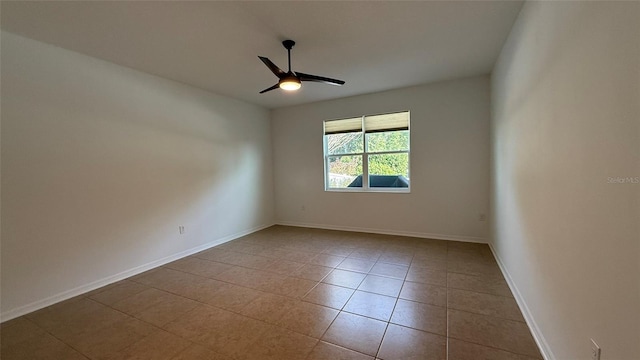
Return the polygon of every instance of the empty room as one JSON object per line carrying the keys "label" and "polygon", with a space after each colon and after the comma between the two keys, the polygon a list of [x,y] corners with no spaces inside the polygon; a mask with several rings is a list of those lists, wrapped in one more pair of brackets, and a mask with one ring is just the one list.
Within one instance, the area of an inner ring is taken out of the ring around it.
{"label": "empty room", "polygon": [[640,359],[640,1],[4,1],[0,1],[0,356],[4,360],[74,359],[249,360],[635,360]]}

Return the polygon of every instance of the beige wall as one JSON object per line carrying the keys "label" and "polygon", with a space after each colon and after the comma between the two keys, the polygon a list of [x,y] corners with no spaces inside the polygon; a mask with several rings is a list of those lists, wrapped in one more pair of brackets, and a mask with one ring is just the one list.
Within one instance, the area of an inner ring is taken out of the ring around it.
{"label": "beige wall", "polygon": [[[7,33],[2,32],[2,89],[2,316],[5,320],[106,283],[273,223],[273,193],[269,114],[265,109]],[[185,226],[186,233],[179,236],[179,225]]]}
{"label": "beige wall", "polygon": [[[277,222],[285,224],[403,234],[418,236],[485,242],[488,230],[487,222],[479,222],[479,213],[488,213],[489,163],[489,76],[480,76],[316,103],[274,110],[272,114],[272,124]],[[324,192],[323,157],[323,121],[369,114],[393,112],[404,110],[411,111],[411,151],[410,160],[411,194]]]}
{"label": "beige wall", "polygon": [[[526,2],[495,67],[492,79],[492,246],[506,271],[547,358],[573,360],[590,359],[590,338],[595,339],[602,348],[602,359],[632,360],[640,357],[640,184],[636,183],[640,174],[640,2]],[[625,183],[614,183],[610,178],[631,178]]]}

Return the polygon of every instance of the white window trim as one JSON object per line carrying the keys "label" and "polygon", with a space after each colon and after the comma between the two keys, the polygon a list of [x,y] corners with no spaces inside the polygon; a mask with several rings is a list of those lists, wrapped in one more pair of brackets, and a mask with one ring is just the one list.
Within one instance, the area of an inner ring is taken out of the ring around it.
{"label": "white window trim", "polygon": [[[324,184],[324,191],[329,192],[336,192],[359,193],[365,192],[374,193],[411,193],[411,147],[411,128],[410,113],[408,110],[369,115],[363,115],[360,117],[362,122],[363,144],[365,151],[360,153],[328,154],[328,149],[327,140],[323,127]],[[409,117],[408,125],[409,137],[408,141],[409,143],[408,150],[369,152],[367,151],[366,130],[364,126],[366,117],[396,113],[407,112]],[[397,154],[407,154],[409,167],[408,170],[409,186],[405,188],[379,187],[369,187],[368,155],[391,154]],[[344,188],[335,188],[329,187],[329,158],[337,156],[350,156],[362,156],[363,175],[362,173],[362,187]],[[323,125],[324,128],[324,120]]]}

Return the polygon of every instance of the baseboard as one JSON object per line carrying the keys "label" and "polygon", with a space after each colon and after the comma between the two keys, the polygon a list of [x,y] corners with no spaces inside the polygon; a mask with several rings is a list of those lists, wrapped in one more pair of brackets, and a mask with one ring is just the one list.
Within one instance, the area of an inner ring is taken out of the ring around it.
{"label": "baseboard", "polygon": [[337,230],[355,232],[373,233],[378,234],[392,235],[443,240],[460,241],[464,242],[483,243],[487,243],[486,238],[467,236],[438,234],[414,232],[369,228],[352,227],[310,223],[305,223],[282,221],[278,221],[277,225],[300,227],[324,229],[329,230]]}
{"label": "baseboard", "polygon": [[540,350],[542,355],[545,360],[555,360],[555,357],[532,315],[525,301],[505,266],[504,263],[498,255],[491,243],[488,244],[508,285],[515,298],[518,305],[537,345]]}
{"label": "baseboard", "polygon": [[144,272],[182,258],[210,248],[241,237],[262,230],[275,224],[269,224],[260,226],[220,238],[207,243],[139,266],[75,288],[51,296],[7,311],[0,314],[1,323],[32,312],[85,293]]}

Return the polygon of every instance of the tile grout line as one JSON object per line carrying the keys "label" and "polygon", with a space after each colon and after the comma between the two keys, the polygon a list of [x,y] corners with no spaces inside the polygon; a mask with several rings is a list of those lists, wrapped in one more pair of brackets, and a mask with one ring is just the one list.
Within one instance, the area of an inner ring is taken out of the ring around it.
{"label": "tile grout line", "polygon": [[69,347],[87,359],[91,359],[88,355],[73,346],[50,332],[42,327],[37,323],[34,321],[23,315],[24,319],[30,322],[50,336],[59,341],[63,344]]}
{"label": "tile grout line", "polygon": [[406,273],[403,279],[403,282],[399,292],[396,298],[395,303],[388,321],[387,320],[387,324],[376,353],[375,358],[379,358],[381,348],[390,325],[392,324],[391,321],[399,300],[400,298],[400,294],[401,294],[404,287],[409,270],[413,261],[413,255],[412,258],[410,262]]}

